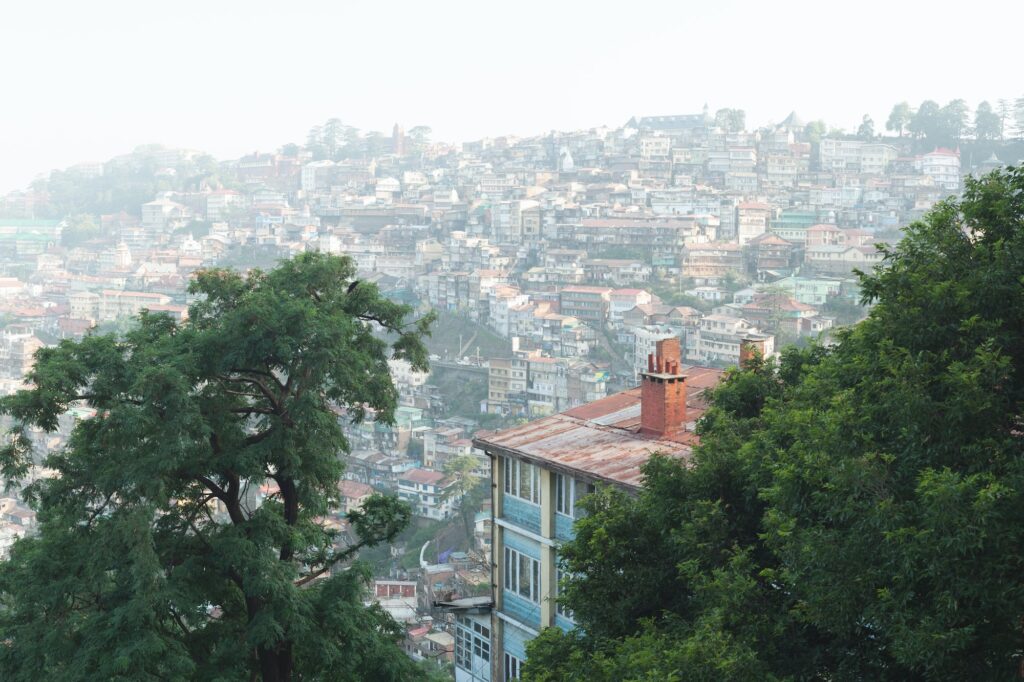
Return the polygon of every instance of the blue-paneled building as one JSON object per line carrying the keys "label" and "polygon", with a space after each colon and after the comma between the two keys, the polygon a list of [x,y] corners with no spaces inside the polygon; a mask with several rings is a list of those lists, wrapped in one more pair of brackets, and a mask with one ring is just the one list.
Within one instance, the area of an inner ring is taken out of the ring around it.
{"label": "blue-paneled building", "polygon": [[476,629],[486,629],[491,638],[485,652],[489,669],[464,651],[466,645],[482,651],[469,637],[456,638],[456,682],[502,682],[519,678],[526,655],[526,643],[546,627],[574,628],[572,617],[557,601],[559,576],[558,544],[573,537],[573,523],[581,512],[576,502],[601,484],[635,489],[641,482],[640,466],[655,452],[687,459],[697,439],[692,429],[704,408],[702,392],[719,381],[721,370],[681,365],[678,338],[660,341],[638,388],[475,440],[473,444],[487,452],[492,461],[492,608],[489,620],[477,615]]}

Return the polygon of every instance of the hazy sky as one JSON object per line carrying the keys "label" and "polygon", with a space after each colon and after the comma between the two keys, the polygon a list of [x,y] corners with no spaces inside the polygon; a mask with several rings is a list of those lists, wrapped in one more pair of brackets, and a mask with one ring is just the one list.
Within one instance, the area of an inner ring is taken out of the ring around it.
{"label": "hazy sky", "polygon": [[729,106],[746,109],[748,125],[779,121],[794,109],[806,120],[818,118],[851,129],[868,112],[881,129],[893,102],[964,98],[970,103],[1024,96],[1024,78],[1020,72],[1024,2],[1017,0],[842,2],[620,1],[413,2],[172,0],[90,1],[3,0],[0,19],[0,192],[25,186],[38,173],[86,161],[101,161],[149,142],[207,150],[222,159],[302,141],[309,127],[333,116],[359,128],[389,131],[394,123],[431,125],[435,138],[456,141],[495,135],[622,124],[632,115],[686,113]]}

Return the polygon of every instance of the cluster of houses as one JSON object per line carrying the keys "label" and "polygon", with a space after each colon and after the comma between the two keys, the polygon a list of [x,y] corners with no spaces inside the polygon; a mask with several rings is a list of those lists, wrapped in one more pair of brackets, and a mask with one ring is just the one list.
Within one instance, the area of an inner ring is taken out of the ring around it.
{"label": "cluster of houses", "polygon": [[[345,422],[350,444],[338,523],[374,489],[396,493],[425,521],[446,521],[458,511],[449,462],[473,457],[475,476],[493,483],[495,494],[477,516],[478,531],[467,560],[496,568],[487,597],[462,595],[469,578],[428,580],[426,567],[413,586],[378,583],[376,599],[410,625],[409,652],[453,661],[460,681],[517,678],[526,640],[546,625],[572,626],[555,602],[558,540],[571,536],[574,500],[597,484],[635,486],[639,463],[654,448],[687,455],[703,391],[752,347],[769,356],[784,342],[827,334],[836,324],[835,305],[860,299],[854,270],[870,270],[881,258],[876,245],[961,188],[963,173],[990,170],[997,158],[964,169],[958,149],[913,153],[909,140],[815,139],[795,114],[754,132],[723,129],[706,110],[699,114],[634,118],[620,127],[452,144],[410,144],[398,125],[383,153],[315,157],[316,150],[292,146],[219,164],[195,151],[147,147],[101,164],[84,164],[62,171],[63,182],[98,188],[108,178],[150,173],[159,191],[126,210],[71,216],[54,215],[61,197],[44,183],[0,197],[0,395],[20,389],[37,348],[125,322],[143,309],[186,319],[192,272],[207,265],[263,266],[308,249],[349,255],[365,280],[394,300],[442,311],[501,339],[505,350],[476,356],[462,348],[434,364],[486,381],[486,396],[471,414],[445,415],[431,377],[395,360],[390,368],[401,397],[394,425]],[[33,525],[31,512],[15,498],[0,501],[0,552]],[[504,425],[528,422],[497,433],[480,430],[483,415]]]}

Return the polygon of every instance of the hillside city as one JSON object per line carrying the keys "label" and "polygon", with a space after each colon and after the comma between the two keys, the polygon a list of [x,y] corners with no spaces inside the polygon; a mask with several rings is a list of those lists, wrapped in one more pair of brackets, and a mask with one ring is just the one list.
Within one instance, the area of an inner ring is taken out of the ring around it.
{"label": "hillside city", "polygon": [[[334,118],[312,129],[306,142],[223,161],[194,150],[148,145],[109,160],[59,169],[0,199],[0,396],[24,389],[38,350],[92,334],[125,333],[143,310],[184,321],[194,300],[186,291],[196,272],[215,266],[268,269],[308,250],[349,256],[361,286],[373,285],[387,298],[439,316],[427,341],[431,369],[419,372],[405,359],[388,361],[400,401],[392,424],[336,410],[350,447],[338,491],[342,505],[324,521],[343,536],[352,532],[346,515],[379,491],[409,502],[415,521],[392,545],[360,552],[374,573],[369,596],[406,629],[403,647],[416,660],[433,660],[459,682],[518,678],[528,641],[549,625],[572,628],[572,614],[548,599],[559,584],[556,542],[570,538],[578,500],[604,482],[635,490],[650,449],[683,456],[693,447],[706,391],[753,353],[770,358],[789,345],[830,344],[836,331],[865,317],[857,271],[868,272],[883,259],[879,246],[899,241],[903,228],[964,188],[964,179],[1020,162],[1024,144],[1002,133],[1007,116],[979,106],[973,130],[955,101],[926,120],[897,107],[883,135],[869,118],[852,134],[788,113],[781,122],[754,128],[738,108],[633,118],[619,126],[449,144],[432,140],[430,128],[395,125],[390,135],[357,131]],[[10,490],[0,500],[0,557],[36,527],[35,511]],[[75,424],[96,415],[89,407],[71,406],[53,433],[34,432],[41,455],[64,448]],[[246,492],[254,505],[280,492],[269,478]]]}

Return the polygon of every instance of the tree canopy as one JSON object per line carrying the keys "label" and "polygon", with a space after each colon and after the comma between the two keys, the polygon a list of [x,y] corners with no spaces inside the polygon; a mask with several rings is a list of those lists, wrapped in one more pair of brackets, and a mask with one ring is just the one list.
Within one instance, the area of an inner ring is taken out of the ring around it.
{"label": "tree canopy", "polygon": [[1024,398],[1024,170],[1010,168],[979,180],[967,179],[963,198],[943,203],[910,228],[897,246],[884,248],[884,264],[862,278],[863,296],[874,305],[864,321],[839,333],[835,346],[786,350],[778,363],[756,361],[727,375],[699,427],[702,440],[689,467],[657,456],[645,467],[645,486],[636,496],[607,489],[585,501],[590,514],[576,523],[576,539],[559,548],[566,576],[560,598],[574,612],[579,629],[569,634],[549,628],[529,646],[526,680],[1018,680],[1024,637],[1021,625],[1024,610],[1024,448],[1021,421]]}
{"label": "tree canopy", "polygon": [[[383,611],[362,606],[367,573],[357,565],[336,572],[364,546],[390,541],[410,519],[409,508],[395,499],[377,496],[349,516],[356,538],[348,541],[325,525],[324,517],[338,507],[339,453],[347,448],[338,415],[359,420],[371,409],[385,422],[391,419],[398,400],[387,369],[388,356],[404,358],[424,370],[427,356],[422,341],[432,318],[408,321],[409,309],[382,298],[372,283],[351,284],[356,270],[349,259],[308,252],[268,272],[199,271],[189,290],[197,296],[187,321],[177,324],[167,316],[142,314],[139,325],[123,338],[100,334],[41,350],[28,379],[34,387],[1,400],[0,409],[15,425],[0,460],[7,482],[21,480],[37,462],[50,473],[27,486],[23,494],[38,509],[39,535],[15,543],[10,560],[0,567],[0,677],[6,680],[161,680],[418,679],[419,671],[394,643],[401,631]],[[96,416],[76,422],[65,447],[37,459],[32,431],[54,432],[63,413],[71,406],[91,407]]]}

